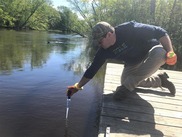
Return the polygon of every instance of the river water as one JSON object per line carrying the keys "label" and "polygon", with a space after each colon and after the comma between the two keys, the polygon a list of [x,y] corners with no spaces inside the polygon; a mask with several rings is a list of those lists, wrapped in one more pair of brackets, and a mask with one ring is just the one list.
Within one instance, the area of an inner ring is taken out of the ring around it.
{"label": "river water", "polygon": [[1,30],[0,33],[0,136],[3,137],[97,137],[99,119],[100,107],[103,84],[104,69],[101,69],[91,81],[86,85],[83,90],[74,95],[71,100],[67,128],[65,119],[66,111],[66,87],[79,81],[89,63],[92,58],[89,55],[87,48],[87,39],[74,35],[68,35],[39,31],[21,31]]}

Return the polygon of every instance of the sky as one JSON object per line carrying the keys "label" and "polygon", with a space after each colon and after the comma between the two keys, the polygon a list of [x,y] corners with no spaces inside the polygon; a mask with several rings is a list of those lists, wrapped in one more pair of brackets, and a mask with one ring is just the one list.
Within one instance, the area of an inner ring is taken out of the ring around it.
{"label": "sky", "polygon": [[[70,3],[68,2],[66,1],[68,0],[51,0],[53,5],[54,5],[54,8],[57,8],[59,6],[63,6],[70,7]],[[78,16],[80,19],[83,19],[80,15],[79,13]]]}
{"label": "sky", "polygon": [[69,4],[67,1],[68,0],[52,0],[54,7],[57,8],[57,6],[67,6],[68,8]]}

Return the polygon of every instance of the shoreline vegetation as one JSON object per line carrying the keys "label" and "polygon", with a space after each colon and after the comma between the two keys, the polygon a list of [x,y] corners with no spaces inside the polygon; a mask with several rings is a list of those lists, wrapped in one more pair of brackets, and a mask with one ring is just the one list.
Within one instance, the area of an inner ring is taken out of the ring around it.
{"label": "shoreline vegetation", "polygon": [[[112,25],[115,26],[124,22],[133,20],[144,23],[157,25],[167,30],[171,38],[175,49],[174,49],[178,56],[178,62],[182,62],[182,36],[181,38],[182,30],[182,0],[122,0],[118,1],[114,0],[91,0],[66,0],[70,3],[69,7],[61,6],[54,8],[51,0],[0,0],[0,29],[29,30],[41,30],[58,32],[63,33],[73,33],[77,34],[81,36],[90,38],[90,30],[96,23],[100,21],[104,21],[108,22]],[[177,64],[172,69],[182,68],[182,65]]]}

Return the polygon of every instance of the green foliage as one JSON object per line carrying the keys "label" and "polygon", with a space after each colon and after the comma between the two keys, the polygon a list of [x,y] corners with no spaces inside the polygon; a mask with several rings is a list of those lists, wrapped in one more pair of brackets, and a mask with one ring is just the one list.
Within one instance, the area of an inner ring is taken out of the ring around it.
{"label": "green foliage", "polygon": [[70,10],[69,8],[62,6],[58,7],[58,8],[61,18],[60,25],[59,23],[60,27],[58,28],[64,32],[74,32],[83,36],[84,36],[85,33],[87,29],[87,26],[84,20],[79,19],[78,15]]}
{"label": "green foliage", "polygon": [[19,32],[12,30],[8,31],[4,30],[5,31],[2,30],[0,34],[0,74],[3,72],[8,73],[6,74],[13,72],[11,71],[15,69],[20,70],[24,68],[24,64],[26,64],[26,63],[30,64],[32,69],[36,67],[40,67],[46,62],[50,52],[51,48],[51,47],[44,42],[47,40],[48,34],[47,32],[32,31],[28,32],[24,31],[19,31]]}
{"label": "green foliage", "polygon": [[[182,1],[180,0],[106,0],[92,0],[94,1],[86,0],[67,0],[72,4],[73,8],[72,9],[80,13],[80,14],[86,23],[87,21],[87,25],[91,27],[99,21],[106,21],[112,24],[112,25],[116,25],[127,21],[134,20],[138,21],[139,22],[148,23],[162,26],[163,27],[169,31],[173,36],[173,31],[180,27],[181,27],[182,10]],[[173,26],[174,30],[172,31]]]}
{"label": "green foliage", "polygon": [[145,23],[153,24],[161,26],[167,30],[172,39],[173,45],[174,43],[175,50],[178,55],[178,61],[182,62],[182,24],[182,0],[91,0],[66,0],[70,3],[70,7],[63,7],[59,6],[57,10],[53,8],[51,0],[0,0],[0,27],[2,28],[27,29],[45,30],[52,29],[60,30],[67,33],[73,32],[78,34],[82,36],[89,35],[91,29],[97,22],[102,21],[106,21],[114,26],[124,22],[134,20]]}
{"label": "green foliage", "polygon": [[27,28],[34,29],[42,30],[43,29],[47,29],[54,26],[55,22],[58,22],[59,19],[60,21],[60,17],[57,11],[51,6],[51,2],[50,1],[40,0],[0,0],[0,27],[14,28],[17,29]]}
{"label": "green foliage", "polygon": [[75,11],[80,13],[80,14],[87,25],[91,29],[93,25],[100,21],[106,21],[113,25],[114,26],[127,21],[136,20],[136,21],[160,26],[167,30],[169,34],[171,37],[175,50],[175,51],[178,55],[178,62],[182,62],[182,44],[181,46],[182,40],[182,0],[91,0],[93,1],[87,0],[68,0],[72,6]]}
{"label": "green foliage", "polygon": [[153,24],[161,26],[167,30],[170,35],[175,46],[175,50],[181,57],[182,45],[182,35],[182,1],[180,0],[91,0],[67,0],[71,4],[70,8],[58,6],[58,10],[54,9],[51,4],[51,0],[0,0],[0,27],[14,28],[17,29],[27,28],[39,30],[56,29],[69,33],[72,32],[79,34],[82,36],[88,35],[92,27],[99,21],[106,21],[114,26],[127,21],[134,20],[145,23]]}
{"label": "green foliage", "polygon": [[50,28],[55,28],[56,24],[60,21],[60,16],[58,12],[52,7],[48,5],[45,3],[40,7],[39,7],[32,17],[30,19],[28,23],[29,27],[37,30],[46,30]]}

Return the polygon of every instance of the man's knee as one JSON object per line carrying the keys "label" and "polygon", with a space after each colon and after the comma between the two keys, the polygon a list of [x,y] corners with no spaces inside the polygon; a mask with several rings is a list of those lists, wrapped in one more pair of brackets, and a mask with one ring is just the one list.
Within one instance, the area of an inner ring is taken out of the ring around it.
{"label": "man's knee", "polygon": [[155,46],[149,51],[149,55],[152,56],[157,59],[161,59],[165,60],[167,52],[165,50],[161,45],[157,45]]}

